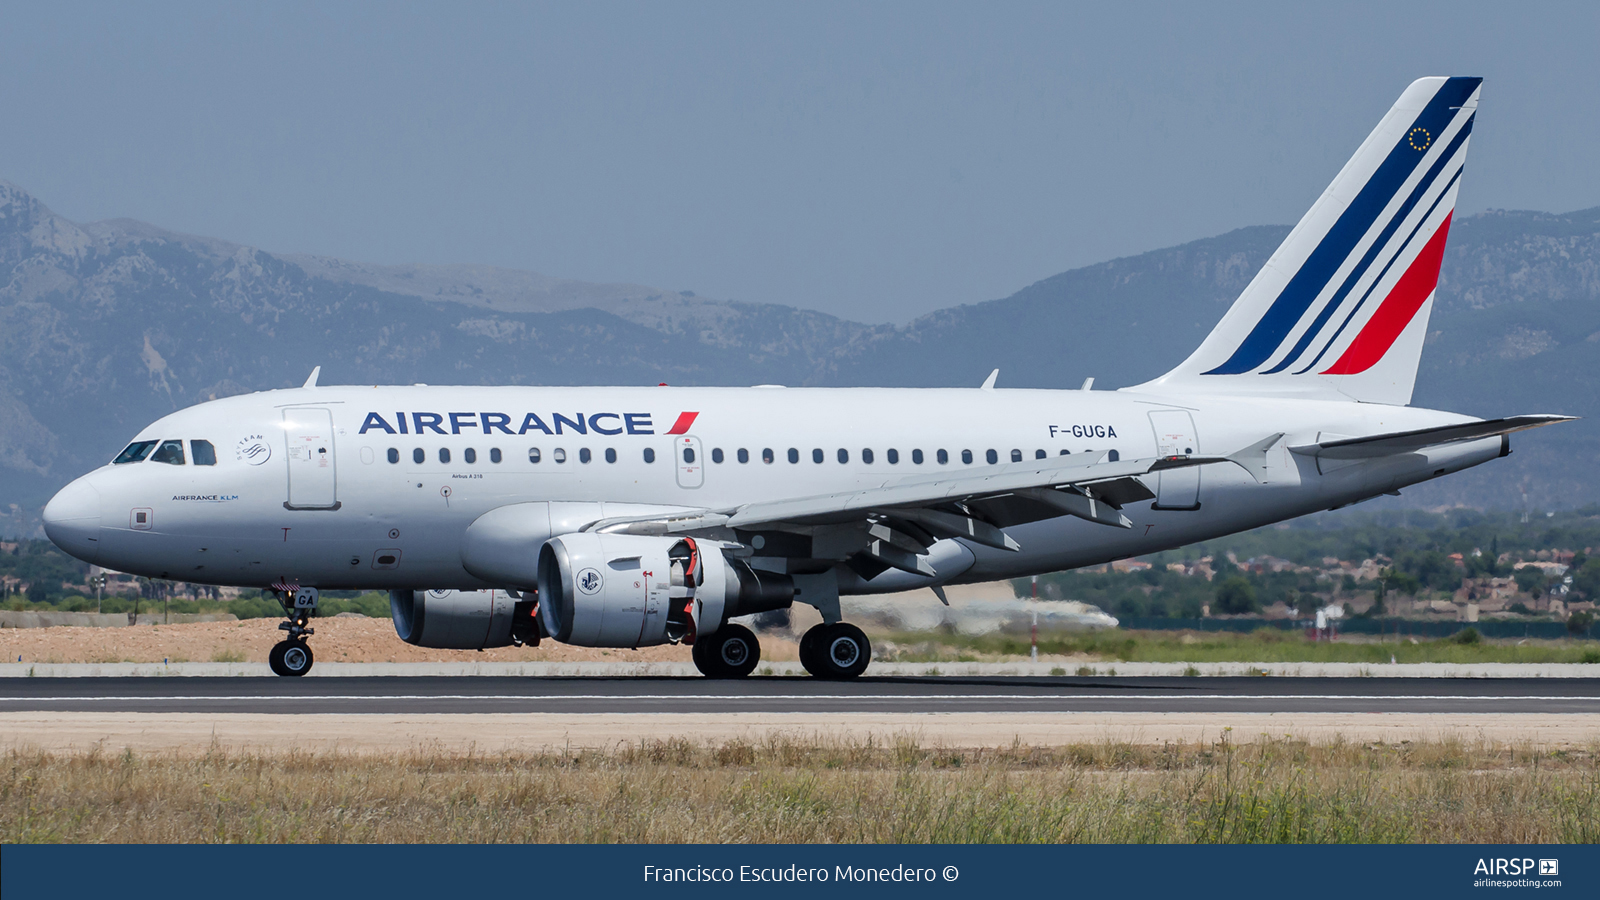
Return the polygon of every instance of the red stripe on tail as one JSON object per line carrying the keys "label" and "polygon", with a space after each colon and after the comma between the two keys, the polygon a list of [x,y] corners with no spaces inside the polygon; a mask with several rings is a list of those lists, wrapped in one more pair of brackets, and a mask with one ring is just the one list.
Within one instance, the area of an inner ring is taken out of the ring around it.
{"label": "red stripe on tail", "polygon": [[1358,374],[1372,367],[1383,357],[1433,292],[1437,284],[1447,235],[1453,215],[1452,210],[1361,331],[1338,360],[1321,374]]}
{"label": "red stripe on tail", "polygon": [[685,434],[692,426],[699,412],[682,412],[670,430],[665,434],[672,435]]}

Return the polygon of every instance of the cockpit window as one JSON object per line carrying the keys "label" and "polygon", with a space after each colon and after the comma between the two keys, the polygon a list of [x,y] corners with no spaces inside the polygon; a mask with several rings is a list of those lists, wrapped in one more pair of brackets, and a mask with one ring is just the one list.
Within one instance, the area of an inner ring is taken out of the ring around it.
{"label": "cockpit window", "polygon": [[122,464],[138,462],[143,460],[159,442],[152,440],[150,441],[136,441],[132,443],[114,459],[113,464]]}
{"label": "cockpit window", "polygon": [[160,446],[151,457],[151,461],[179,465],[185,465],[185,459],[182,440],[167,440],[162,442]]}
{"label": "cockpit window", "polygon": [[207,440],[191,440],[190,445],[192,453],[193,463],[197,465],[210,466],[216,465],[216,456],[214,446]]}

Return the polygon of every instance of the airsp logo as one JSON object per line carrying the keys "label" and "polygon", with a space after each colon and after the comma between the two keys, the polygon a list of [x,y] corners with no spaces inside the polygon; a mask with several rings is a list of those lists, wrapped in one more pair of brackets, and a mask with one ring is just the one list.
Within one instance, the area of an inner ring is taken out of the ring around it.
{"label": "airsp logo", "polygon": [[236,446],[236,459],[254,466],[262,465],[270,459],[271,453],[271,448],[262,435],[251,435],[238,442]]}
{"label": "airsp logo", "polygon": [[577,579],[577,585],[580,591],[586,594],[593,595],[601,589],[603,580],[600,572],[594,568],[586,568],[579,573]]}

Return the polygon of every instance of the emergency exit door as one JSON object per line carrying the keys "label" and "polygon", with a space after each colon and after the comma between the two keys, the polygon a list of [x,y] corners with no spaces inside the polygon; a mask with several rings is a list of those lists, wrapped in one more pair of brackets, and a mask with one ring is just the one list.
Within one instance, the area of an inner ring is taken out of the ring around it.
{"label": "emergency exit door", "polygon": [[293,509],[337,509],[334,435],[330,410],[309,408],[305,409],[288,409],[283,412],[288,472],[288,497],[285,507]]}
{"label": "emergency exit door", "polygon": [[677,481],[681,488],[697,488],[702,486],[704,478],[704,465],[701,444],[698,438],[686,435],[675,438],[674,453],[676,461]]}
{"label": "emergency exit door", "polygon": [[[1192,418],[1188,412],[1180,410],[1164,410],[1149,413],[1156,439],[1157,455],[1162,458],[1196,455],[1198,443]],[[1157,475],[1157,496],[1153,509],[1194,510],[1199,508],[1200,466],[1160,471]]]}

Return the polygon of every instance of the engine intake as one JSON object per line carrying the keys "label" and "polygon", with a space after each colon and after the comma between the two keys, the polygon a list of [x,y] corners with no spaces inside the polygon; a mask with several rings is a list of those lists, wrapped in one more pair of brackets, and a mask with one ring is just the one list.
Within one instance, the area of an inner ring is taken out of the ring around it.
{"label": "engine intake", "polygon": [[702,540],[599,533],[572,533],[549,539],[539,551],[538,570],[541,621],[547,633],[562,643],[600,647],[638,647],[694,640],[694,636],[712,633],[731,617],[790,607],[796,591],[789,575],[753,571],[746,563],[727,558],[720,543]]}

